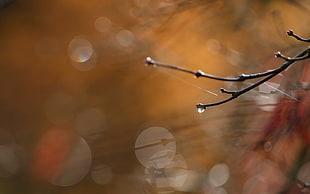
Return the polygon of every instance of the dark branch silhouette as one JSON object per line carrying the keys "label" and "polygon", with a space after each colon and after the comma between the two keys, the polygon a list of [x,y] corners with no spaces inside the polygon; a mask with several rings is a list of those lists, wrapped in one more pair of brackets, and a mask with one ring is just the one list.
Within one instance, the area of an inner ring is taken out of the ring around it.
{"label": "dark branch silhouette", "polygon": [[[239,81],[239,82],[251,79],[259,78],[264,77],[264,78],[249,86],[243,89],[236,91],[229,91],[222,88],[219,90],[223,93],[229,94],[232,96],[226,99],[213,103],[205,104],[199,103],[196,105],[197,111],[200,113],[204,112],[207,107],[215,106],[223,104],[228,102],[253,89],[269,80],[277,75],[289,67],[297,61],[304,60],[310,58],[310,46],[295,56],[293,57],[287,57],[283,55],[279,52],[275,53],[275,57],[285,60],[283,64],[277,68],[264,72],[252,74],[242,74],[237,77],[233,78],[220,77],[213,75],[207,74],[199,70],[198,71],[194,71],[181,67],[158,62],[154,60],[147,56],[145,63],[148,65],[156,67],[156,66],[161,67],[168,68],[180,71],[191,74],[197,77],[197,78],[202,77],[223,81]],[[290,29],[287,34],[301,41],[306,42],[310,42],[310,39],[305,39],[297,35]]]}

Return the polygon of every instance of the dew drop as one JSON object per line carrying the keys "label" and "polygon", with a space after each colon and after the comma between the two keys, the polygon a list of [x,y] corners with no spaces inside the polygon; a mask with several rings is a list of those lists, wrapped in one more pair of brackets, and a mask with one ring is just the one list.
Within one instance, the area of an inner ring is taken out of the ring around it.
{"label": "dew drop", "polygon": [[200,114],[205,112],[206,108],[202,107],[197,107],[197,112]]}

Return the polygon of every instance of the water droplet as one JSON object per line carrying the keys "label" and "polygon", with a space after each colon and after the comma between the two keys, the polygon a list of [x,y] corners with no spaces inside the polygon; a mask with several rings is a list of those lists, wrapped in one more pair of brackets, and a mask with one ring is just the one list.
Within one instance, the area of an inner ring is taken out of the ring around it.
{"label": "water droplet", "polygon": [[197,107],[197,112],[200,114],[205,112],[206,108],[202,107]]}

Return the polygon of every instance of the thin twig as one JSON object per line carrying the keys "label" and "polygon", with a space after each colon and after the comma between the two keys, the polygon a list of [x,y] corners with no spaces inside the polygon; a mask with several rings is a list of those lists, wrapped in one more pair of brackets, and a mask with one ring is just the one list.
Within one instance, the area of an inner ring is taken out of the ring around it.
{"label": "thin twig", "polygon": [[[264,83],[277,75],[297,61],[304,60],[310,58],[310,47],[293,57],[287,57],[278,52],[275,55],[275,57],[281,58],[287,61],[277,68],[264,72],[253,74],[241,74],[237,77],[233,78],[220,77],[205,73],[199,70],[197,71],[190,70],[185,68],[167,64],[155,61],[149,57],[147,57],[145,63],[154,67],[158,66],[166,68],[174,69],[180,71],[191,74],[197,77],[197,78],[202,77],[223,81],[244,81],[249,79],[253,79],[257,78],[264,77],[264,78],[253,84],[243,89],[236,91],[229,91],[222,88],[219,90],[223,93],[229,94],[232,96],[225,99],[214,103],[204,104],[200,103],[196,105],[198,112],[204,112],[207,107],[215,106],[226,103],[253,89],[258,86]],[[298,40],[306,42],[310,42],[310,39],[304,39],[297,35],[291,30],[286,33],[290,36],[292,36]]]}
{"label": "thin twig", "polygon": [[298,40],[305,42],[310,42],[310,39],[306,39],[299,36],[294,33],[293,30],[288,30],[287,33],[288,36],[291,36]]}
{"label": "thin twig", "polygon": [[297,61],[304,60],[308,58],[310,58],[310,47],[308,50],[308,53],[301,57],[297,57],[291,58],[292,57],[287,57],[281,54],[281,53],[279,50],[276,54],[275,52],[275,57],[285,59],[283,60],[290,61]]}
{"label": "thin twig", "polygon": [[[205,109],[207,107],[216,106],[230,101],[249,91],[258,86],[269,80],[280,73],[281,72],[286,69],[290,66],[296,61],[293,60],[289,60],[291,61],[287,61],[281,65],[281,66],[274,70],[272,74],[251,85],[250,86],[238,91],[232,91],[226,92],[228,91],[224,90],[225,92],[223,93],[228,93],[232,95],[231,97],[218,102],[206,104],[202,104],[200,103],[195,106],[198,108],[203,108]],[[295,58],[303,57],[305,55],[309,52],[309,49],[306,49],[294,57]],[[223,92],[223,89],[220,90]]]}
{"label": "thin twig", "polygon": [[274,73],[277,69],[269,70],[265,72],[258,73],[252,74],[241,74],[238,76],[234,78],[231,78],[221,77],[205,73],[200,70],[196,71],[194,71],[181,67],[158,62],[149,57],[147,57],[145,61],[145,64],[148,65],[155,67],[161,67],[173,69],[187,73],[191,74],[198,78],[201,77],[203,77],[217,80],[222,81],[240,81],[238,82],[244,81],[249,79],[253,79],[266,76]]}

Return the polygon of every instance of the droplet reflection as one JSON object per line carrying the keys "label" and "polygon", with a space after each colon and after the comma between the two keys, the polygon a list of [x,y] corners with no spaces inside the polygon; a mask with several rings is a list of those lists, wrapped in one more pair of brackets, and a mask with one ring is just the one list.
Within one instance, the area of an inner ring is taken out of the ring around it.
{"label": "droplet reflection", "polygon": [[196,109],[199,114],[204,113],[206,109],[207,108],[201,107],[197,107],[197,109]]}

